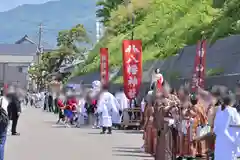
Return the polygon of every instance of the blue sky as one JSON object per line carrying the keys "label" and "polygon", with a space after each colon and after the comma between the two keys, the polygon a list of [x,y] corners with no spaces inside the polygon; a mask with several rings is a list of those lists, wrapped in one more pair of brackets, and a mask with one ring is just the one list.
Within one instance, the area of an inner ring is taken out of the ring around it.
{"label": "blue sky", "polygon": [[6,11],[14,8],[20,5],[25,4],[39,4],[44,3],[49,1],[53,1],[51,0],[0,0],[1,1],[0,8],[0,12]]}

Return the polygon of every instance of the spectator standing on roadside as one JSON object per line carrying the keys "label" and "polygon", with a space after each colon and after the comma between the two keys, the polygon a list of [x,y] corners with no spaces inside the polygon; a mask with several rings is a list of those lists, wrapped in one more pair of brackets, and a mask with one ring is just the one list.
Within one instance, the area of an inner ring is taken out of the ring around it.
{"label": "spectator standing on roadside", "polygon": [[7,135],[7,128],[9,121],[7,111],[8,103],[9,103],[6,97],[4,96],[3,91],[2,89],[0,92],[1,92],[0,95],[1,93],[0,102],[0,160],[4,160],[4,151]]}
{"label": "spectator standing on roadside", "polygon": [[54,111],[53,108],[53,97],[51,93],[49,93],[48,96],[48,101],[47,99],[49,112],[53,112]]}
{"label": "spectator standing on roadside", "polygon": [[21,105],[18,97],[16,93],[15,87],[11,86],[10,88],[9,86],[7,97],[9,101],[8,108],[7,106],[9,118],[12,120],[12,127],[11,129],[12,135],[21,135],[17,132],[16,131],[18,121],[21,111]]}

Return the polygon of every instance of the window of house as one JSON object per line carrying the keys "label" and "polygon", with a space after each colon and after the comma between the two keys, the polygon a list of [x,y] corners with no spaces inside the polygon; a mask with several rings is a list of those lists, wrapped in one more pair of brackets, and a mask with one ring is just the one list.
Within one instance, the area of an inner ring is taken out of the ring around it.
{"label": "window of house", "polygon": [[23,68],[22,67],[18,67],[18,70],[21,74],[23,72]]}
{"label": "window of house", "polygon": [[27,73],[28,71],[28,67],[26,66],[20,66],[19,68],[18,66],[18,71],[21,73]]}

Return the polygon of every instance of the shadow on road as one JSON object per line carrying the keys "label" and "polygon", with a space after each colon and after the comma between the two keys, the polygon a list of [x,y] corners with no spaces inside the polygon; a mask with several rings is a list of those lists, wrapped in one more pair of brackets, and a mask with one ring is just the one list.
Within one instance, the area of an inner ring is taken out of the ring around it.
{"label": "shadow on road", "polygon": [[142,151],[140,150],[121,150],[117,149],[119,150],[113,150],[113,152],[117,152],[126,153],[142,153]]}
{"label": "shadow on road", "polygon": [[120,147],[113,147],[113,149],[117,149],[115,150],[120,149],[121,151],[121,149],[125,150],[123,149],[128,150],[139,150],[139,147],[122,147],[118,146]]}
{"label": "shadow on road", "polygon": [[144,157],[148,158],[151,158],[151,156],[147,155],[133,154],[113,154],[113,156],[117,156],[126,157],[137,157],[146,158]]}
{"label": "shadow on road", "polygon": [[137,130],[124,130],[124,133],[129,134],[143,134],[143,131]]}
{"label": "shadow on road", "polygon": [[154,158],[150,155],[145,154],[142,150],[141,152],[141,149],[138,147],[113,147],[112,153],[113,151],[113,156],[129,157],[135,157],[146,158],[150,158],[148,159],[143,159],[146,160],[151,160]]}
{"label": "shadow on road", "polygon": [[53,128],[68,128],[64,125],[54,124],[50,126]]}
{"label": "shadow on road", "polygon": [[91,135],[100,135],[100,130],[98,134],[98,132],[93,132],[87,134]]}

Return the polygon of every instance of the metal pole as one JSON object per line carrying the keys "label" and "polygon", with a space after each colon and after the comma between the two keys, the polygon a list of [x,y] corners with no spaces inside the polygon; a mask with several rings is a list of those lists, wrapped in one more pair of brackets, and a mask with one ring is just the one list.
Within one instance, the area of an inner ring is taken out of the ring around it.
{"label": "metal pole", "polygon": [[130,11],[130,4],[132,3],[131,0],[126,0],[124,1],[125,3],[126,8],[127,7],[129,15],[131,12],[131,16],[128,17],[130,22],[131,19],[131,26],[132,24],[131,28],[132,32],[131,30],[131,38],[133,41],[134,37],[134,30],[133,32],[134,27],[134,23],[135,23],[134,19],[134,15],[133,11]]}
{"label": "metal pole", "polygon": [[41,48],[42,32],[42,23],[40,23],[39,27],[39,31],[38,35],[39,33],[38,38],[39,38],[38,41],[38,52],[37,59],[38,57],[37,62],[39,65],[40,61],[40,57],[42,49]]}
{"label": "metal pole", "polygon": [[[41,44],[42,38],[42,30],[43,26],[41,22],[39,26],[38,40],[38,44],[37,49],[38,47],[37,52],[37,64],[40,64],[40,59],[42,52],[42,48]],[[40,83],[38,80],[37,85],[37,92],[41,91],[40,90]]]}
{"label": "metal pole", "polygon": [[131,26],[132,32],[132,36],[131,37],[133,41],[134,37],[134,30],[133,32],[135,20],[134,17],[135,19],[134,14],[133,12],[132,14],[132,28]]}
{"label": "metal pole", "polygon": [[6,69],[7,63],[3,63],[3,82],[5,86],[6,84]]}

